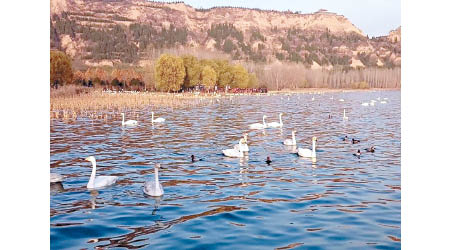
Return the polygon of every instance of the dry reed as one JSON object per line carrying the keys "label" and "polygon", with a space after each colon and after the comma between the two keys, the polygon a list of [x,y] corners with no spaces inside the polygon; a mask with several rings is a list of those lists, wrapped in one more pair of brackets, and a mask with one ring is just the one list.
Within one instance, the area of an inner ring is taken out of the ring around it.
{"label": "dry reed", "polygon": [[[208,105],[217,101],[213,100],[224,96],[225,95],[182,93],[178,93],[172,94],[168,93],[146,92],[119,92],[94,90],[95,91],[82,91],[81,93],[69,94],[51,94],[50,103],[50,119],[76,120],[79,117],[88,117],[94,119],[102,119],[106,121],[108,118],[108,114],[112,115],[119,114],[127,110],[136,110],[143,109],[147,107],[154,108],[170,108],[174,109],[184,107],[195,107]],[[70,93],[74,92],[71,89]]]}

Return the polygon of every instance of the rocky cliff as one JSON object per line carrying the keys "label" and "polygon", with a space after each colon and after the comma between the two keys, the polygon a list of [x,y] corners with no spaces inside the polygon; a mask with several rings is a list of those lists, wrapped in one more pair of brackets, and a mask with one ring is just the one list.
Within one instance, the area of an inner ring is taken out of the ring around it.
{"label": "rocky cliff", "polygon": [[369,67],[373,66],[388,67],[399,66],[401,53],[400,46],[400,28],[386,36],[370,39],[358,28],[343,16],[323,10],[311,14],[231,7],[217,7],[209,9],[196,9],[181,2],[175,3],[152,2],[141,0],[51,0],[51,48],[60,49],[87,64],[100,63],[106,64],[123,63],[137,64],[148,56],[149,50],[167,48],[186,48],[216,51],[227,54],[234,60],[247,60],[259,62],[285,61],[300,62],[310,66],[326,68],[341,67]]}

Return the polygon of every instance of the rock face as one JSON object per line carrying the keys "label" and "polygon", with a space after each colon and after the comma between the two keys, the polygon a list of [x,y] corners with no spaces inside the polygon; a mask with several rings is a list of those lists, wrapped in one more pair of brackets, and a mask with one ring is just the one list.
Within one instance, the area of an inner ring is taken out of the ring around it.
{"label": "rock face", "polygon": [[398,27],[397,29],[390,31],[389,36],[388,34],[388,38],[391,42],[398,43],[396,42],[400,43],[401,41],[401,27]]}
{"label": "rock face", "polygon": [[[325,67],[332,65],[350,66],[352,57],[356,56],[365,66],[371,66],[372,60],[375,66],[379,59],[384,66],[386,60],[390,60],[392,56],[381,53],[382,49],[400,55],[400,32],[384,37],[368,39],[363,32],[343,16],[323,10],[310,14],[229,7],[217,7],[209,9],[196,9],[181,2],[173,3],[152,2],[143,0],[50,0],[51,18],[51,47],[64,50],[83,61],[107,60],[134,63],[145,57],[149,49],[160,48],[186,47],[225,52],[236,60],[244,60],[268,62],[277,60],[299,62],[312,66],[314,62]],[[371,57],[366,60],[358,57]]]}

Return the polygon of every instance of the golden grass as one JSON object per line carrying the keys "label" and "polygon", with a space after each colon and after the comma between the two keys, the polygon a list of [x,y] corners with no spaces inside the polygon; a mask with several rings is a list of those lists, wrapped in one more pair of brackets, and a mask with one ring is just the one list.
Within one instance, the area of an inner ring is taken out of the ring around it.
{"label": "golden grass", "polygon": [[50,118],[63,119],[76,119],[79,117],[88,117],[98,119],[108,119],[108,115],[116,115],[127,110],[139,110],[147,107],[154,108],[167,107],[171,108],[192,107],[204,106],[215,102],[219,98],[225,95],[184,93],[170,93],[148,92],[104,92],[100,90],[83,89],[79,88],[78,92],[74,89],[58,90],[50,94]]}

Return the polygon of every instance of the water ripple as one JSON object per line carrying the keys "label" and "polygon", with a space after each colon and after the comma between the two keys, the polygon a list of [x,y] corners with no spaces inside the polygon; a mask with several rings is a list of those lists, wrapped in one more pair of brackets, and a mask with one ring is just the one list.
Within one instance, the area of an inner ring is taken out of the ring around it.
{"label": "water ripple", "polygon": [[[400,91],[394,91],[315,94],[315,102],[311,102],[311,94],[291,94],[288,99],[285,95],[220,97],[206,105],[174,109],[160,108],[127,111],[127,118],[139,120],[139,126],[122,128],[120,115],[111,113],[107,120],[80,118],[75,121],[52,120],[50,130],[50,170],[66,176],[65,183],[50,185],[51,249],[112,248],[138,249],[143,248],[167,248],[226,249],[230,248],[261,249],[290,249],[304,247],[311,249],[330,249],[400,248],[401,241],[400,224],[401,195],[400,174],[401,139],[400,134]],[[114,175],[120,178],[115,186],[91,192],[85,188],[91,172],[90,165],[82,159],[93,154],[97,159],[98,175]],[[297,157],[293,148],[283,145],[282,141],[289,137],[294,128],[297,132],[298,147],[311,147],[311,136],[317,136],[317,162]],[[144,195],[141,185],[153,176],[153,164],[157,162],[161,163],[160,180],[165,190],[164,197],[154,198]],[[234,159],[222,156],[221,150],[234,147],[244,132],[248,133],[250,152],[242,159]],[[259,122],[266,113],[268,122],[277,121],[279,112],[283,112],[284,129],[248,130],[248,124]],[[378,97],[388,97],[388,103],[365,107],[360,104]],[[149,119],[151,110],[167,121],[162,124],[151,124]],[[359,144],[344,143],[341,139],[344,135],[361,140]],[[376,153],[365,153],[364,148],[376,146]],[[364,152],[359,159],[352,155],[358,148]],[[189,158],[193,154],[202,161],[192,163]],[[343,122],[342,115],[344,107],[349,120]],[[268,155],[273,161],[270,166],[264,162]]]}

